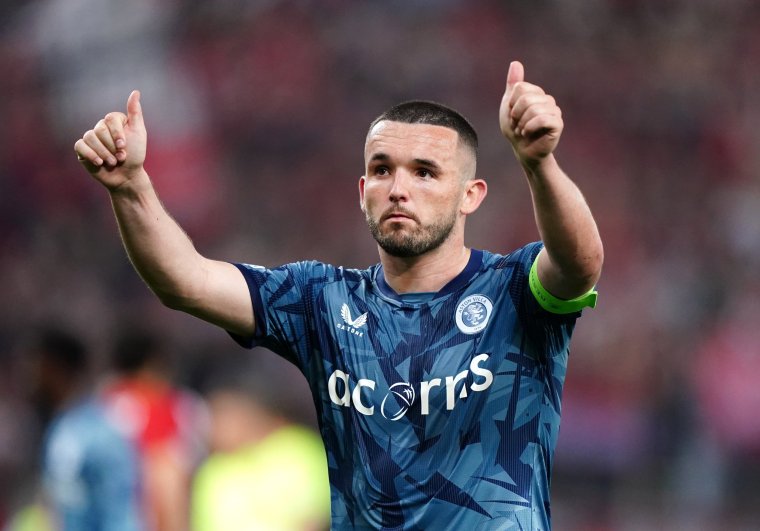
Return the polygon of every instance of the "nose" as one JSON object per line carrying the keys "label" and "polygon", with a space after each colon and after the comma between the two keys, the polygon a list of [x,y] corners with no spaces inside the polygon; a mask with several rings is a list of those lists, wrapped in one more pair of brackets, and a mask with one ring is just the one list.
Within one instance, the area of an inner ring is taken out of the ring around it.
{"label": "nose", "polygon": [[408,183],[409,175],[404,170],[400,169],[395,172],[393,179],[392,186],[389,193],[389,200],[394,203],[401,202],[408,200],[409,195],[408,192]]}

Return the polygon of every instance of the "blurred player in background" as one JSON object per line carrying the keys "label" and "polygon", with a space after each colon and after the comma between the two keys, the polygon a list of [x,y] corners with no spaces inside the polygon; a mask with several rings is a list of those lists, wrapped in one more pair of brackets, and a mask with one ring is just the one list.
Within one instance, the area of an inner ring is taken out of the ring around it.
{"label": "blurred player in background", "polygon": [[[148,139],[137,91],[130,94],[126,114],[111,112],[74,144],[79,159],[92,176],[108,189],[128,254],[141,276],[167,306],[185,311],[229,330],[243,346],[263,345],[296,364],[309,381],[327,453],[332,497],[332,526],[337,529],[371,528],[418,529],[550,529],[549,481],[560,416],[560,403],[572,330],[582,308],[594,305],[604,253],[596,225],[580,190],[560,168],[553,154],[563,129],[562,113],[553,98],[538,86],[525,81],[522,63],[511,63],[499,112],[500,127],[526,175],[541,239],[504,256],[465,247],[465,218],[476,211],[487,194],[487,182],[476,175],[477,135],[465,118],[445,106],[428,102],[408,102],[388,110],[371,124],[364,146],[365,168],[359,182],[360,205],[379,250],[380,264],[361,271],[304,261],[274,269],[209,260],[200,254],[162,206],[143,167]],[[335,175],[325,175],[325,186],[334,186]]]}
{"label": "blurred player in background", "polygon": [[43,460],[43,470],[45,489],[51,508],[55,529],[63,531],[141,531],[145,529],[141,511],[138,456],[135,449],[114,424],[98,395],[94,393],[88,375],[88,356],[84,345],[77,337],[63,330],[50,328],[41,333],[32,353],[37,402],[43,412],[49,412],[51,419],[45,433]]}
{"label": "blurred player in background", "polygon": [[199,398],[173,384],[169,374],[168,354],[156,335],[140,327],[125,326],[117,338],[113,354],[113,377],[103,386],[102,395],[110,416],[122,432],[137,447],[141,467],[143,504],[147,529],[154,531],[186,531],[189,524],[189,504],[191,475],[200,458],[200,446],[205,429],[205,411]]}
{"label": "blurred player in background", "polygon": [[192,503],[192,531],[244,531],[261,529],[287,531],[322,531],[330,528],[330,493],[324,447],[318,436],[311,428],[293,422],[298,417],[288,396],[280,391],[276,365],[264,363],[263,356],[251,363],[237,364],[212,377],[205,392],[210,408],[212,423],[210,439],[211,455],[199,468],[194,483]]}

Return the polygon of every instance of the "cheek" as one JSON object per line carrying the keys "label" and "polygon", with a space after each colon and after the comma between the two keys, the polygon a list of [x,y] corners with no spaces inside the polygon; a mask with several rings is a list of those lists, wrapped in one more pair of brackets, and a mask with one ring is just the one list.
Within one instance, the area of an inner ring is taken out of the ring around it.
{"label": "cheek", "polygon": [[424,204],[426,206],[431,210],[433,210],[440,215],[449,212],[454,209],[458,209],[460,196],[453,193],[439,193],[437,194],[430,194],[425,197]]}
{"label": "cheek", "polygon": [[383,196],[382,191],[378,185],[373,185],[368,183],[364,185],[363,202],[363,206],[362,210],[366,212],[372,210],[374,206],[378,204],[381,200]]}

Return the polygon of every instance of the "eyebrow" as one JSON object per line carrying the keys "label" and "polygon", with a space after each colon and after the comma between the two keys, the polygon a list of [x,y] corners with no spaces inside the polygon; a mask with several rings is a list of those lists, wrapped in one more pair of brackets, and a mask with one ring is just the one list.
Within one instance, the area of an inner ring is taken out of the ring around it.
{"label": "eyebrow", "polygon": [[427,159],[414,158],[414,162],[418,164],[418,165],[425,166],[434,170],[440,170],[440,166],[434,161]]}
{"label": "eyebrow", "polygon": [[[429,159],[416,158],[412,161],[418,165],[424,166],[430,168],[434,170],[440,170],[440,166],[434,161]],[[385,162],[390,160],[390,156],[384,153],[380,152],[375,154],[370,158],[370,162],[380,161]]]}
{"label": "eyebrow", "polygon": [[386,154],[381,152],[375,154],[370,158],[370,162],[379,161],[386,161],[390,160],[390,157]]}

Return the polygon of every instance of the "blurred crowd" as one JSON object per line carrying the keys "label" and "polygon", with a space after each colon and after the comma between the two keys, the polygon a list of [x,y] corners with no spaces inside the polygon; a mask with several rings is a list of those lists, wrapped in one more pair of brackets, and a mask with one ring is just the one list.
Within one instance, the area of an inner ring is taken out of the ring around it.
{"label": "blurred crowd", "polygon": [[[489,198],[468,223],[469,245],[503,253],[537,238],[527,186],[498,127],[497,112],[510,59],[523,60],[527,79],[546,88],[561,104],[566,125],[557,158],[585,193],[599,224],[607,253],[598,306],[580,320],[573,344],[554,474],[553,517],[559,530],[750,529],[760,528],[760,395],[756,383],[760,370],[760,6],[755,0],[622,0],[505,2],[497,0],[290,0],[131,0],[12,0],[0,5],[0,293],[0,526],[36,499],[43,471],[44,437],[52,419],[35,400],[31,361],[49,325],[68,331],[91,355],[89,394],[113,396],[119,338],[144,327],[161,340],[166,381],[194,406],[176,481],[191,484],[216,452],[210,432],[224,400],[213,394],[214,377],[261,358],[282,384],[265,392],[290,408],[276,421],[314,429],[313,406],[301,376],[265,351],[243,352],[220,330],[162,307],[134,273],[119,241],[106,193],[78,166],[72,143],[109,110],[123,110],[129,91],[140,88],[149,138],[147,167],[166,206],[206,256],[269,266],[305,258],[364,268],[378,259],[359,209],[356,183],[363,169],[362,149],[368,123],[388,106],[406,99],[432,99],[451,105],[470,118],[481,136],[479,174],[489,180]],[[252,376],[248,388],[268,387]],[[196,509],[187,497],[186,515]]]}

